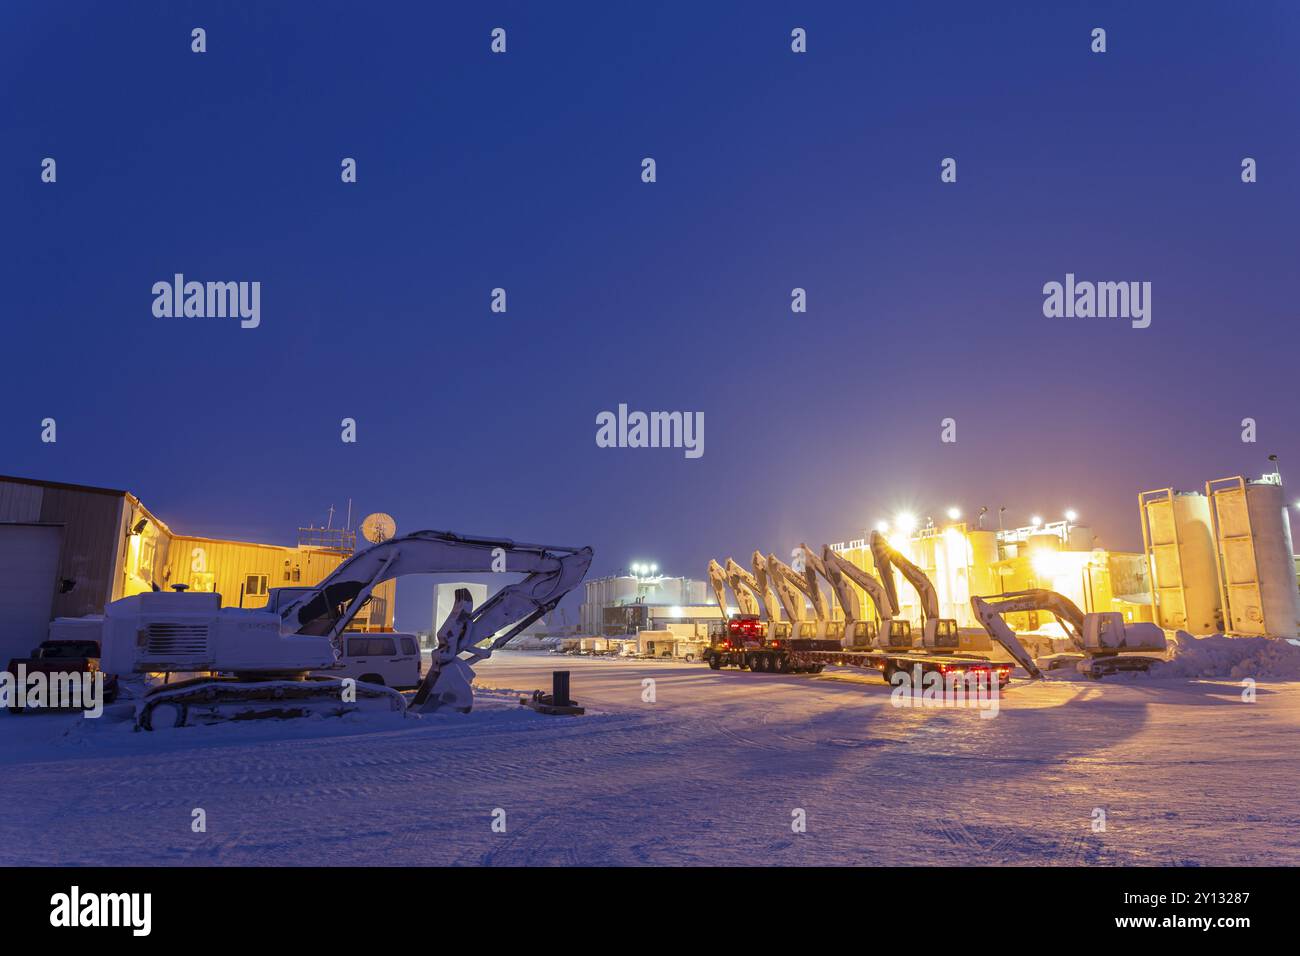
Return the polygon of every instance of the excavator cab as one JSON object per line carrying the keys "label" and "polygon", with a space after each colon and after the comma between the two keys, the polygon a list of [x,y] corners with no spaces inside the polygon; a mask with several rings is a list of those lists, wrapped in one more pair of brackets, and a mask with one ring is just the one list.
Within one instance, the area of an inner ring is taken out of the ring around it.
{"label": "excavator cab", "polygon": [[876,642],[884,649],[898,648],[911,648],[911,620],[896,620],[889,621],[889,631],[880,634]]}
{"label": "excavator cab", "polygon": [[879,633],[878,627],[875,621],[854,621],[849,635],[850,641],[848,646],[852,649],[862,649],[869,648],[875,644]]}
{"label": "excavator cab", "polygon": [[957,623],[954,619],[931,619],[926,621],[923,636],[923,646],[928,650],[945,652],[958,649],[960,644]]}

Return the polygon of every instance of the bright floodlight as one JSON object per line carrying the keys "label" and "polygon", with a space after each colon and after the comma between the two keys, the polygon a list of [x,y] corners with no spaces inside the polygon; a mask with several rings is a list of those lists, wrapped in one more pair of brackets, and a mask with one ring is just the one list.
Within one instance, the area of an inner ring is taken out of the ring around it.
{"label": "bright floodlight", "polygon": [[651,564],[649,568],[650,573],[653,574],[657,573],[658,567],[657,569],[657,564]]}
{"label": "bright floodlight", "polygon": [[1066,522],[1073,523],[1077,520],[1078,516],[1077,512],[1072,509],[1067,509],[1064,515]]}
{"label": "bright floodlight", "polygon": [[958,520],[961,515],[960,509],[956,507],[951,507],[947,509],[947,515],[950,520]]}
{"label": "bright floodlight", "polygon": [[1042,518],[1036,515],[1031,517],[1031,522],[1032,526],[1036,527],[1042,524]]}
{"label": "bright floodlight", "polygon": [[[889,532],[890,526],[888,521],[883,520],[877,523],[876,528],[877,531],[882,534],[886,534]],[[1299,503],[1296,507],[1300,507]]]}
{"label": "bright floodlight", "polygon": [[642,571],[642,566],[638,563],[633,563],[631,566],[632,573],[636,575],[640,575]]}
{"label": "bright floodlight", "polygon": [[909,534],[916,529],[916,518],[913,514],[906,512],[902,512],[895,516],[894,525],[905,534]]}

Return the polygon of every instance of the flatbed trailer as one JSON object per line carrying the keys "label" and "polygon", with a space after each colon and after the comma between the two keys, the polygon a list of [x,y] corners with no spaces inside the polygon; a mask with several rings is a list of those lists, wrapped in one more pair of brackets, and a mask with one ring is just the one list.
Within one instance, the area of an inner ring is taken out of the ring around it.
{"label": "flatbed trailer", "polygon": [[844,649],[835,641],[793,639],[782,644],[726,641],[712,645],[703,653],[703,660],[714,670],[730,667],[750,670],[756,673],[819,673],[828,665],[854,667],[878,671],[887,683],[892,683],[895,673],[914,673],[919,665],[922,674],[937,673],[944,677],[975,678],[985,684],[995,675],[1000,689],[1009,683],[1014,665],[1009,662],[999,662],[975,655],[926,652],[922,650]]}

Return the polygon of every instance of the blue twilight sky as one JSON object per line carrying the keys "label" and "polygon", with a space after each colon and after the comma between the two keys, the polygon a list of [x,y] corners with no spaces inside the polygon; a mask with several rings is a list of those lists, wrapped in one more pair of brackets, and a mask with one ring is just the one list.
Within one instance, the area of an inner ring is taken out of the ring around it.
{"label": "blue twilight sky", "polygon": [[[847,538],[895,511],[1007,505],[1010,522],[1076,507],[1109,547],[1138,548],[1137,492],[1264,469],[1269,452],[1300,476],[1293,386],[1300,161],[1300,3],[351,3],[5,2],[0,8],[0,205],[4,359],[0,387],[0,473],[129,488],[179,531],[287,542],[330,507],[390,511],[405,531],[428,527],[596,547],[595,575],[648,559],[670,572],[701,577],[707,559]],[[261,281],[261,328],[243,331],[233,319],[155,319],[150,286],[179,272],[192,279]],[[1152,282],[1152,327],[1137,331],[1119,319],[1045,319],[1041,287],[1070,271],[1081,279]],[[705,454],[595,447],[595,415],[618,406],[705,412]],[[398,625],[428,624],[428,582],[402,585]],[[357,158],[359,183],[340,183],[341,158]],[[939,182],[940,159],[958,159],[958,183]],[[792,287],[808,289],[808,314],[790,313]],[[508,289],[508,314],[488,311],[494,286]],[[1259,444],[1239,441],[1244,416],[1258,419]],[[489,32],[508,30],[507,55],[489,53]],[[1244,156],[1259,161],[1259,183],[1239,181]],[[942,418],[958,420],[957,444],[939,443]],[[358,444],[340,442],[342,417],[358,420]],[[208,53],[190,53],[192,27],[207,29]],[[1108,30],[1108,53],[1089,52],[1094,26]],[[58,444],[41,444],[40,421],[57,419]],[[808,30],[808,54],[790,52],[794,26]],[[658,161],[658,183],[639,181],[644,156]],[[39,182],[45,156],[57,159],[57,184]]]}

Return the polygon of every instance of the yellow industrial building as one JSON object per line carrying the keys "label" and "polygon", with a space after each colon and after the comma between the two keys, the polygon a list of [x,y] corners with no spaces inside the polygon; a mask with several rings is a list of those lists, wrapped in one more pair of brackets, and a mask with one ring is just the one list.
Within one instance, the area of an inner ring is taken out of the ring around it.
{"label": "yellow industrial building", "polygon": [[[271,587],[316,585],[355,551],[355,532],[339,529],[299,528],[298,544],[291,546],[227,540],[176,533],[128,491],[0,476],[0,620],[5,624],[0,651],[24,653],[42,640],[50,618],[102,614],[108,602],[145,591],[183,586],[190,590],[220,593],[223,606],[263,607]],[[363,630],[393,630],[395,581],[376,586],[370,601],[350,626]]]}

